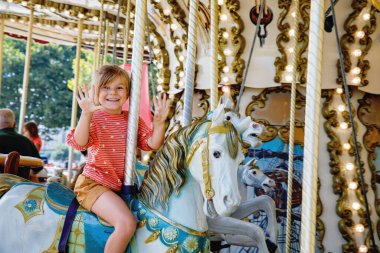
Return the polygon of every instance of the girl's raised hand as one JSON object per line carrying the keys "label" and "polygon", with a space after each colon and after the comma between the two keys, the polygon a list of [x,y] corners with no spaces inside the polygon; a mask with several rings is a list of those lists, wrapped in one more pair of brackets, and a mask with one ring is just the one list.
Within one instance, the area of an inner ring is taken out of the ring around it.
{"label": "girl's raised hand", "polygon": [[82,113],[89,114],[94,112],[97,110],[101,109],[101,107],[100,105],[96,105],[94,101],[95,88],[94,87],[91,89],[91,93],[89,93],[88,89],[88,85],[85,84],[84,87],[84,92],[80,84],[78,87],[78,93],[77,98],[76,96],[79,105],[82,110]]}
{"label": "girl's raised hand", "polygon": [[155,110],[154,118],[154,122],[155,124],[160,123],[165,123],[169,113],[169,102],[167,98],[166,93],[162,93],[158,95],[153,99]]}

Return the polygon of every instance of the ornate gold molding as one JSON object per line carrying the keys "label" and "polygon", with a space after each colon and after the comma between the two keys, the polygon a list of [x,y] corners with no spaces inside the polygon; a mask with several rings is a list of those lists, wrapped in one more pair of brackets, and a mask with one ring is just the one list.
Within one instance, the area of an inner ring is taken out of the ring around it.
{"label": "ornate gold molding", "polygon": [[305,54],[308,46],[309,38],[308,31],[309,33],[310,13],[310,4],[311,4],[310,0],[301,0],[300,4],[300,8],[301,22],[297,25],[299,25],[299,37],[298,35],[299,51],[297,57],[297,69],[296,67],[298,74],[298,79],[301,84],[306,84],[306,77],[307,61],[307,57]]}

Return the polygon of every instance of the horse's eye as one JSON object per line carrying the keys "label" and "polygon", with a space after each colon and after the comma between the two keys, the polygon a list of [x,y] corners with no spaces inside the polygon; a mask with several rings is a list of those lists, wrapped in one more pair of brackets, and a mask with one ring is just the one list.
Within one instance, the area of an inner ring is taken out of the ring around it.
{"label": "horse's eye", "polygon": [[226,120],[230,121],[231,117],[230,116],[226,116]]}
{"label": "horse's eye", "polygon": [[221,154],[219,151],[215,151],[214,150],[213,155],[215,158],[220,158]]}
{"label": "horse's eye", "polygon": [[252,171],[252,174],[256,175],[256,171]]}

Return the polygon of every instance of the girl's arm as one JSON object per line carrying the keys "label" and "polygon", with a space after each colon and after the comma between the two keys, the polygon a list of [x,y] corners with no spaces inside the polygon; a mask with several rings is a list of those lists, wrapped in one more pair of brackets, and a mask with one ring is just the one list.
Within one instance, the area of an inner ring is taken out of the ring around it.
{"label": "girl's arm", "polygon": [[164,141],[166,126],[166,121],[169,111],[169,103],[166,97],[166,93],[163,93],[154,98],[155,113],[153,121],[153,134],[148,140],[147,144],[153,149],[159,149],[163,143]]}
{"label": "girl's arm", "polygon": [[78,93],[77,100],[79,105],[82,110],[82,112],[75,131],[74,134],[74,139],[77,144],[81,146],[85,146],[89,141],[89,137],[90,125],[93,113],[102,107],[95,105],[94,100],[94,94],[95,88],[93,87],[89,96],[89,94],[87,85],[85,85],[84,95],[82,89],[79,85],[78,88]]}

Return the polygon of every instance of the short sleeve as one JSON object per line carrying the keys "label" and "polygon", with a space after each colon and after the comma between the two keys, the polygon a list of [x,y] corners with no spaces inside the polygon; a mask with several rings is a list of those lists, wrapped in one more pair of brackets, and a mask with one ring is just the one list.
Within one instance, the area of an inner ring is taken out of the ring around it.
{"label": "short sleeve", "polygon": [[144,121],[140,118],[139,117],[138,132],[138,137],[137,144],[138,148],[139,148],[145,151],[149,151],[154,150],[148,145],[147,141],[149,140],[153,133],[152,129],[149,128]]}
{"label": "short sleeve", "polygon": [[66,143],[70,146],[77,150],[82,151],[86,150],[94,144],[94,140],[96,137],[96,132],[95,127],[93,123],[91,123],[90,128],[89,139],[87,144],[83,146],[77,144],[74,138],[75,128],[69,131],[66,138]]}

